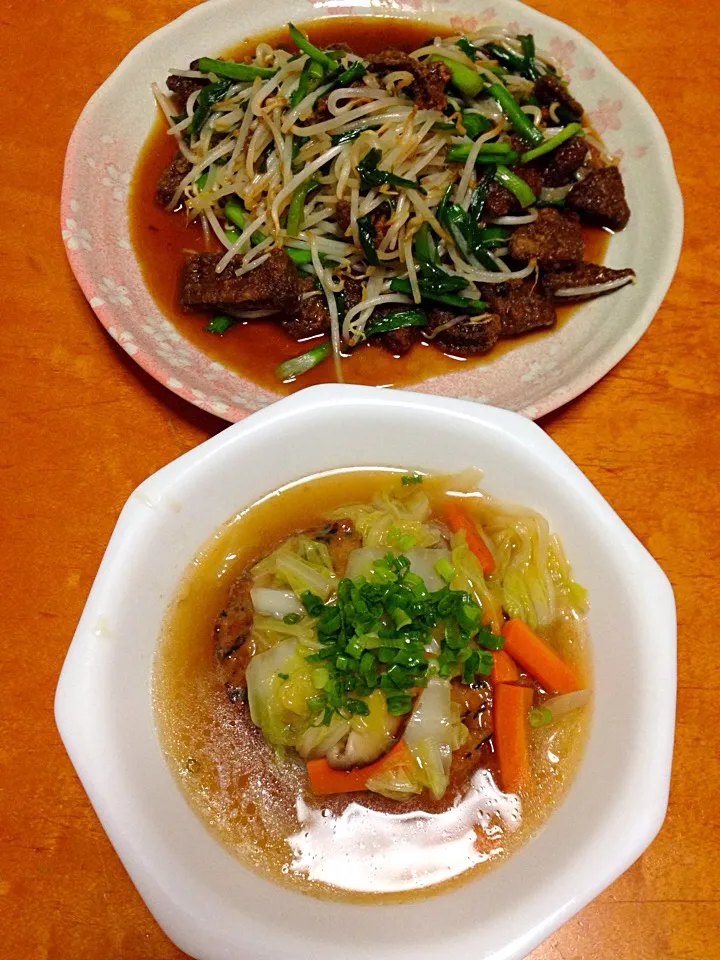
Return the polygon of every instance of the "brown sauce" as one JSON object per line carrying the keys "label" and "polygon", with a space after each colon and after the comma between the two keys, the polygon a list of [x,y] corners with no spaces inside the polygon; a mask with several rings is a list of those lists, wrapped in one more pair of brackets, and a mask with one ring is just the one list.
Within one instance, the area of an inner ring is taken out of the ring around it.
{"label": "brown sauce", "polygon": [[[437,803],[425,793],[401,804],[370,793],[320,798],[309,793],[303,764],[292,753],[280,759],[251,722],[246,705],[229,702],[212,650],[212,628],[217,612],[224,606],[231,581],[293,532],[320,524],[328,511],[345,503],[364,501],[397,485],[398,471],[365,468],[335,472],[298,482],[272,494],[230,520],[211,539],[192,564],[166,618],[153,673],[153,697],[159,736],[169,765],[193,809],[210,830],[241,861],[266,876],[312,895],[356,900],[405,899],[435,892],[500,862],[522,845],[551,813],[572,778],[583,750],[589,710],[584,708],[532,733],[532,782],[521,801],[498,792],[493,780],[494,762],[490,741],[482,747],[481,767],[470,783],[452,781],[444,798]],[[584,636],[576,623],[562,621],[552,626],[552,643],[586,683],[588,674]],[[423,486],[433,503],[446,488],[431,479]]]}
{"label": "brown sauce", "polygon": [[[186,225],[184,213],[169,214],[155,203],[154,194],[159,176],[175,155],[175,140],[167,135],[165,119],[159,112],[134,171],[130,200],[130,227],[132,241],[145,281],[160,310],[180,333],[209,357],[268,390],[285,394],[316,383],[334,380],[332,363],[322,363],[290,384],[280,384],[273,372],[277,364],[306,350],[284,332],[276,322],[254,321],[236,325],[226,334],[221,336],[204,331],[210,315],[184,311],[178,303],[177,284],[179,269],[187,251],[208,250],[198,223]],[[465,365],[484,364],[515,346],[516,340],[501,340],[487,356],[467,358],[447,355],[435,347],[419,343],[405,357],[396,358],[374,345],[364,344],[342,363],[346,382],[374,385],[407,385],[461,369]],[[302,24],[315,44],[326,46],[345,41],[361,56],[393,47],[410,51],[418,48],[431,36],[450,34],[447,27],[383,17],[381,29],[375,17],[334,17]],[[253,51],[261,40],[275,46],[289,41],[286,29],[280,28],[252,38],[224,55],[239,59]],[[585,258],[598,263],[603,262],[609,235],[599,229],[585,228]],[[577,307],[569,306],[558,308],[558,327],[563,324]],[[520,342],[552,335],[552,331],[542,330],[524,336]]]}

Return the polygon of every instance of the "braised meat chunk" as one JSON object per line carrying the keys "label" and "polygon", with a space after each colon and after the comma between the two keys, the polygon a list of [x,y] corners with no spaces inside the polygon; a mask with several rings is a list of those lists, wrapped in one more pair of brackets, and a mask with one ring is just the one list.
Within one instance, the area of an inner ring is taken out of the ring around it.
{"label": "braised meat chunk", "polygon": [[175,193],[181,182],[190,171],[192,167],[188,160],[178,151],[174,159],[161,175],[157,184],[155,196],[156,202],[162,206],[167,207],[172,201]]}
{"label": "braised meat chunk", "polygon": [[351,205],[349,201],[345,200],[338,200],[335,210],[335,214],[337,222],[343,236],[347,235],[349,233],[351,226]]}
{"label": "braised meat chunk", "polygon": [[445,64],[438,62],[427,63],[398,50],[389,50],[367,56],[369,68],[372,72],[381,73],[402,70],[410,72],[414,78],[411,91],[419,109],[431,109],[443,111],[447,105],[447,98],[445,88],[450,78],[450,72]]}
{"label": "braised meat chunk", "polygon": [[544,291],[561,302],[569,303],[587,299],[616,289],[632,281],[635,276],[635,271],[629,268],[621,269],[614,269],[588,262],[579,262],[568,268],[547,273],[543,276],[542,283]]}
{"label": "braised meat chunk", "polygon": [[481,295],[488,305],[499,316],[500,335],[504,337],[520,335],[535,329],[554,326],[557,319],[554,305],[532,279],[512,280],[502,284],[495,285],[485,284],[481,290]]}
{"label": "braised meat chunk", "polygon": [[608,228],[615,231],[621,230],[626,226],[630,216],[630,211],[626,200],[624,184],[619,170],[615,165],[595,170],[572,188],[567,197],[567,207],[577,212],[583,221],[591,225]]}
{"label": "braised meat chunk", "polygon": [[373,335],[369,339],[387,352],[399,357],[407,354],[412,348],[419,338],[418,328],[413,326],[409,326]]}
{"label": "braised meat chunk", "polygon": [[580,120],[584,113],[584,109],[580,103],[572,97],[566,85],[553,75],[548,73],[538,78],[535,82],[533,90],[534,97],[540,105],[550,107],[554,103],[559,103],[574,120]]}
{"label": "braised meat chunk", "polygon": [[361,548],[363,544],[363,537],[355,528],[351,520],[347,519],[343,519],[329,523],[315,534],[314,539],[319,540],[327,545],[333,565],[333,569],[337,577],[344,576],[350,554],[355,550]]}
{"label": "braised meat chunk", "polygon": [[220,275],[215,270],[223,255],[219,253],[192,254],[186,260],[181,271],[180,284],[180,300],[183,307],[190,310],[216,310],[233,315],[246,311],[261,310],[271,310],[278,313],[294,309],[298,301],[298,274],[292,262],[282,249],[274,248],[266,262],[237,278],[235,271],[239,265],[239,261],[232,261]]}
{"label": "braised meat chunk", "polygon": [[225,607],[221,610],[216,619],[214,627],[214,643],[215,653],[218,660],[222,660],[244,645],[248,637],[253,623],[254,609],[250,589],[250,580],[246,575],[233,582]]}
{"label": "braised meat chunk", "polygon": [[[178,103],[184,108],[187,100],[190,95],[207,84],[210,80],[201,78],[189,77],[185,77],[174,74],[170,74],[166,81],[167,87],[176,98]],[[188,70],[198,70],[199,60],[194,60],[190,64]]]}
{"label": "braised meat chunk", "polygon": [[[501,334],[501,325],[498,316],[494,314],[484,314],[479,316],[462,320],[434,335],[432,341],[444,351],[462,356],[468,356],[486,353],[494,346]],[[438,308],[434,308],[429,311],[427,329],[432,333],[441,327],[445,327],[453,321],[458,314]]]}
{"label": "braised meat chunk", "polygon": [[572,182],[576,173],[584,165],[589,149],[584,140],[578,137],[572,137],[549,154],[544,158],[540,158],[535,162],[541,164],[543,179],[543,185],[547,187],[557,187],[564,186]]}
{"label": "braised meat chunk", "polygon": [[536,260],[543,266],[563,265],[583,259],[583,235],[578,215],[573,213],[563,213],[553,208],[546,207],[539,210],[535,221],[517,228],[510,239],[510,252],[512,257],[518,260]]}
{"label": "braised meat chunk", "polygon": [[330,330],[330,316],[326,299],[322,291],[317,289],[312,277],[306,275],[298,277],[298,291],[301,296],[295,312],[293,316],[283,316],[281,323],[286,333],[294,339],[301,340],[326,333]]}

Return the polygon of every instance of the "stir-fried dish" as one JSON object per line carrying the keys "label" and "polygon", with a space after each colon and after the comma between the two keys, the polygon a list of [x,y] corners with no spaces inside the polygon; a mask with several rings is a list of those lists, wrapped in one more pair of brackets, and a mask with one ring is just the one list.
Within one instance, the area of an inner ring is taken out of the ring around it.
{"label": "stir-fried dish", "polygon": [[180,270],[179,297],[186,310],[209,312],[208,332],[223,335],[239,322],[277,323],[294,340],[311,342],[308,349],[277,367],[277,377],[287,383],[332,356],[336,379],[343,379],[343,359],[369,341],[401,357],[419,341],[461,358],[488,352],[500,339],[555,325],[557,305],[580,301],[620,288],[634,279],[633,269],[614,270],[584,260],[583,224],[622,231],[630,215],[620,171],[607,155],[551,57],[536,49],[533,35],[510,36],[501,30],[433,39],[411,53],[393,49],[362,57],[342,43],[323,50],[291,23],[287,46],[260,43],[242,62],[202,57],[167,77],[170,97],[153,87],[179,151],[158,182],[156,199],[164,206],[202,224],[207,250],[188,254]]}
{"label": "stir-fried dish", "polygon": [[[255,750],[264,757],[266,785],[253,795],[255,815],[285,854],[282,872],[352,890],[389,892],[435,885],[507,851],[503,835],[520,831],[525,810],[549,804],[577,747],[579,724],[589,699],[581,633],[577,629],[586,604],[585,592],[573,579],[561,545],[543,517],[529,509],[510,507],[478,492],[474,475],[454,479],[380,474],[364,499],[335,505],[271,545],[227,581],[227,568],[213,631],[215,690],[224,690],[224,717],[231,717],[244,744],[229,742],[231,751]],[[441,851],[445,840],[459,830],[466,839],[460,866]],[[408,863],[388,858],[388,843],[405,845]],[[434,857],[418,860],[418,824]],[[209,662],[211,641],[192,634]],[[349,852],[359,859],[352,874],[342,868]],[[245,767],[239,776],[245,784],[261,777]],[[228,771],[223,767],[224,791],[231,790]],[[206,776],[217,774],[206,754]],[[203,806],[207,810],[208,787],[203,783]],[[372,849],[359,853],[370,836]],[[183,602],[199,595],[192,588]]]}

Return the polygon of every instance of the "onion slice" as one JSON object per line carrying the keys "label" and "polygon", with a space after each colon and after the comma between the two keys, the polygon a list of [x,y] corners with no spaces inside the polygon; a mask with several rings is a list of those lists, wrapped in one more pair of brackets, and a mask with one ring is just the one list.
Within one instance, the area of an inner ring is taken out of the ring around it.
{"label": "onion slice", "polygon": [[287,615],[294,614],[301,616],[304,612],[303,606],[299,599],[290,591],[258,587],[253,587],[250,592],[255,612],[266,615],[273,616],[280,619]]}
{"label": "onion slice", "polygon": [[571,712],[582,707],[586,706],[590,699],[590,689],[582,689],[565,694],[562,694],[554,697],[542,704],[542,708],[550,711],[554,720]]}

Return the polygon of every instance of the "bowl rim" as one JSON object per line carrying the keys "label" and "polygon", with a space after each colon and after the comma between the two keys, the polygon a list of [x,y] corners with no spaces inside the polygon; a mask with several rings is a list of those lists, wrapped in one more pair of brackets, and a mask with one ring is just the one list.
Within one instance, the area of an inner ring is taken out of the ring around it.
{"label": "bowl rim", "polygon": [[[613,77],[624,89],[626,98],[649,126],[651,142],[659,160],[655,172],[659,192],[663,197],[669,227],[662,257],[654,263],[654,281],[633,320],[623,332],[590,363],[583,366],[572,376],[539,398],[526,403],[518,412],[535,420],[569,402],[593,386],[630,352],[648,329],[673,280],[682,247],[684,224],[683,200],[666,134],[655,112],[639,90],[594,43],[573,27],[518,0],[497,0],[502,18],[506,13],[521,17],[525,14],[557,31],[598,61],[605,74]],[[95,111],[104,98],[158,38],[183,35],[196,24],[216,16],[218,9],[236,7],[238,0],[208,0],[191,8],[145,37],[132,48],[88,100],[79,116],[69,140],[65,157],[61,197],[61,225],[73,217],[72,200],[76,192],[78,147],[86,126],[92,126]],[[133,344],[129,354],[145,371],[179,396],[208,412],[232,422],[242,419],[253,409],[226,398],[221,404],[200,390],[186,388],[175,376],[176,371],[138,344]],[[103,327],[117,340],[117,311],[97,303],[95,282],[81,250],[64,245],[73,274]],[[370,0],[358,0],[352,15],[386,19],[418,18],[418,10],[401,8],[379,13]],[[345,8],[325,7],[323,2],[316,2],[303,22],[341,14]],[[427,19],[448,20],[452,10],[434,6]],[[232,371],[239,388],[247,383],[264,394],[269,392]],[[420,392],[432,378],[404,388]],[[203,356],[210,359],[201,349],[192,345]],[[165,316],[159,306],[155,304],[158,313]]]}
{"label": "bowl rim", "polygon": [[[607,886],[641,854],[659,830],[666,813],[673,743],[676,674],[675,665],[675,616],[673,590],[661,568],[585,476],[538,426],[515,413],[452,398],[429,396],[401,391],[380,391],[364,386],[318,385],[294,394],[224,431],[175,460],[141,483],[128,499],[120,514],[62,669],[55,697],[55,721],[70,758],[110,839],[149,908],[169,937],[190,954],[215,959],[236,955],[202,947],[207,930],[207,918],[193,913],[193,903],[185,903],[179,916],[177,908],[182,896],[173,897],[153,875],[152,866],[135,851],[131,825],[114,815],[111,784],[104,782],[101,762],[108,747],[93,741],[86,732],[100,708],[93,696],[82,701],[82,692],[93,689],[92,680],[97,680],[98,636],[93,629],[104,609],[103,594],[114,594],[123,580],[129,559],[139,547],[133,541],[146,524],[148,502],[157,502],[194,473],[209,471],[214,457],[229,446],[241,448],[246,439],[264,431],[268,425],[292,416],[308,416],[327,407],[369,406],[376,410],[405,406],[421,417],[423,410],[434,409],[485,428],[517,435],[527,447],[553,455],[561,472],[573,480],[573,495],[592,505],[598,517],[621,545],[625,565],[648,583],[647,598],[639,596],[634,603],[649,617],[663,642],[656,652],[666,682],[662,700],[666,707],[652,731],[653,781],[630,840],[606,860],[589,881],[586,876],[548,915],[535,918],[530,926],[509,937],[506,949],[487,955],[499,960],[522,957]],[[218,843],[208,831],[208,843]],[[393,910],[404,909],[406,904],[394,905]],[[369,908],[383,909],[382,903]]]}

